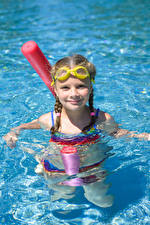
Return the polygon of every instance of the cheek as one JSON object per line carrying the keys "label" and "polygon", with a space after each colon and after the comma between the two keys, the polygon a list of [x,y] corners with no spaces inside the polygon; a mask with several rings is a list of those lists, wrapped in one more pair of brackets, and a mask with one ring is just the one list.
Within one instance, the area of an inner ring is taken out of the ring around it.
{"label": "cheek", "polygon": [[86,97],[86,96],[89,97],[90,95],[90,90],[88,89],[84,90],[83,89],[82,95]]}
{"label": "cheek", "polygon": [[59,99],[64,99],[68,97],[66,96],[68,96],[66,92],[60,91],[59,92],[58,90],[57,95]]}

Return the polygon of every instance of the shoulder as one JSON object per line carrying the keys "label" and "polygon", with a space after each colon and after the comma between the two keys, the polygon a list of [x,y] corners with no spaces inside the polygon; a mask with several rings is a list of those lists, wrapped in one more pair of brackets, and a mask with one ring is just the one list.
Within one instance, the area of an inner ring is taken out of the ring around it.
{"label": "shoulder", "polygon": [[47,130],[51,129],[52,125],[51,118],[51,112],[44,114],[39,117],[38,121],[41,127],[42,128]]}
{"label": "shoulder", "polygon": [[109,114],[103,111],[99,110],[98,116],[98,120],[99,122],[112,121],[110,120],[114,121],[114,118]]}
{"label": "shoulder", "polygon": [[115,121],[113,117],[109,114],[103,111],[99,111],[98,119],[97,119],[96,123],[98,128],[103,130],[107,132],[108,134],[112,134],[113,133],[118,129],[118,125]]}

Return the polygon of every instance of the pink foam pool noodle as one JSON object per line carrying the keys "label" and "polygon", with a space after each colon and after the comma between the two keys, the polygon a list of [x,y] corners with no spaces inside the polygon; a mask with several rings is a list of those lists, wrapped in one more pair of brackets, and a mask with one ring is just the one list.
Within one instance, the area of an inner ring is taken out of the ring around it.
{"label": "pink foam pool noodle", "polygon": [[55,94],[53,86],[51,86],[52,78],[50,73],[51,67],[50,63],[49,62],[45,56],[42,52],[38,45],[33,41],[27,41],[21,48],[21,50],[23,54],[27,59],[31,65],[35,70],[46,85],[50,90],[55,97]]}
{"label": "pink foam pool noodle", "polygon": [[[65,172],[69,175],[74,175],[78,173],[79,172],[80,162],[80,158],[79,156],[76,148],[72,146],[66,146],[62,148],[60,152],[61,152],[61,155],[65,170]],[[70,186],[79,186],[83,185],[83,182],[81,178],[75,177],[77,178],[72,179],[68,181],[64,181],[63,183]]]}

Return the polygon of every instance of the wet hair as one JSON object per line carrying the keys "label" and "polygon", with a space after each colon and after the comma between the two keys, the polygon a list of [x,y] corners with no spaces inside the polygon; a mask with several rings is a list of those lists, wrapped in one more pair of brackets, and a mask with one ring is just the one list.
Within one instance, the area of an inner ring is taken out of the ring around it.
{"label": "wet hair", "polygon": [[[96,74],[96,70],[94,65],[90,62],[83,56],[78,54],[75,54],[75,55],[63,58],[58,61],[57,62],[52,68],[51,73],[52,78],[54,78],[57,71],[62,67],[66,66],[71,69],[75,67],[76,66],[84,66],[88,71],[90,75],[90,79],[94,79]],[[56,95],[56,100],[54,108],[55,113],[61,113],[63,107],[57,96]],[[82,132],[84,133],[91,128],[94,124],[96,120],[96,119],[95,115],[91,115],[91,119],[90,124],[83,128]],[[56,121],[54,127],[51,128],[51,133],[53,134],[59,130],[60,124],[60,116],[57,116]],[[93,87],[89,98],[89,109],[91,113],[94,112],[93,101]]]}

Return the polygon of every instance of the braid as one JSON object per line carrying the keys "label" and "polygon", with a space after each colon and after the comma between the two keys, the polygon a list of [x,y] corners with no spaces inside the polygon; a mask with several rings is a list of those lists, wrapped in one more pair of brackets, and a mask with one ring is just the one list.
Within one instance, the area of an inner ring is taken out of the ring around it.
{"label": "braid", "polygon": [[[82,132],[85,133],[86,133],[87,130],[91,128],[94,124],[96,120],[96,116],[94,115],[95,116],[91,116],[91,120],[89,124],[88,126],[87,124],[87,126],[83,128]],[[93,101],[93,88],[89,98],[89,105],[90,113],[94,112]]]}
{"label": "braid", "polygon": [[[62,104],[60,102],[58,97],[56,95],[56,102],[54,108],[55,113],[61,113],[62,109]],[[51,128],[51,133],[54,134],[57,130],[58,132],[58,130],[60,126],[60,116],[57,116],[55,125]]]}
{"label": "braid", "polygon": [[90,112],[94,112],[93,101],[93,87],[92,90],[90,94],[89,101],[89,106]]}

